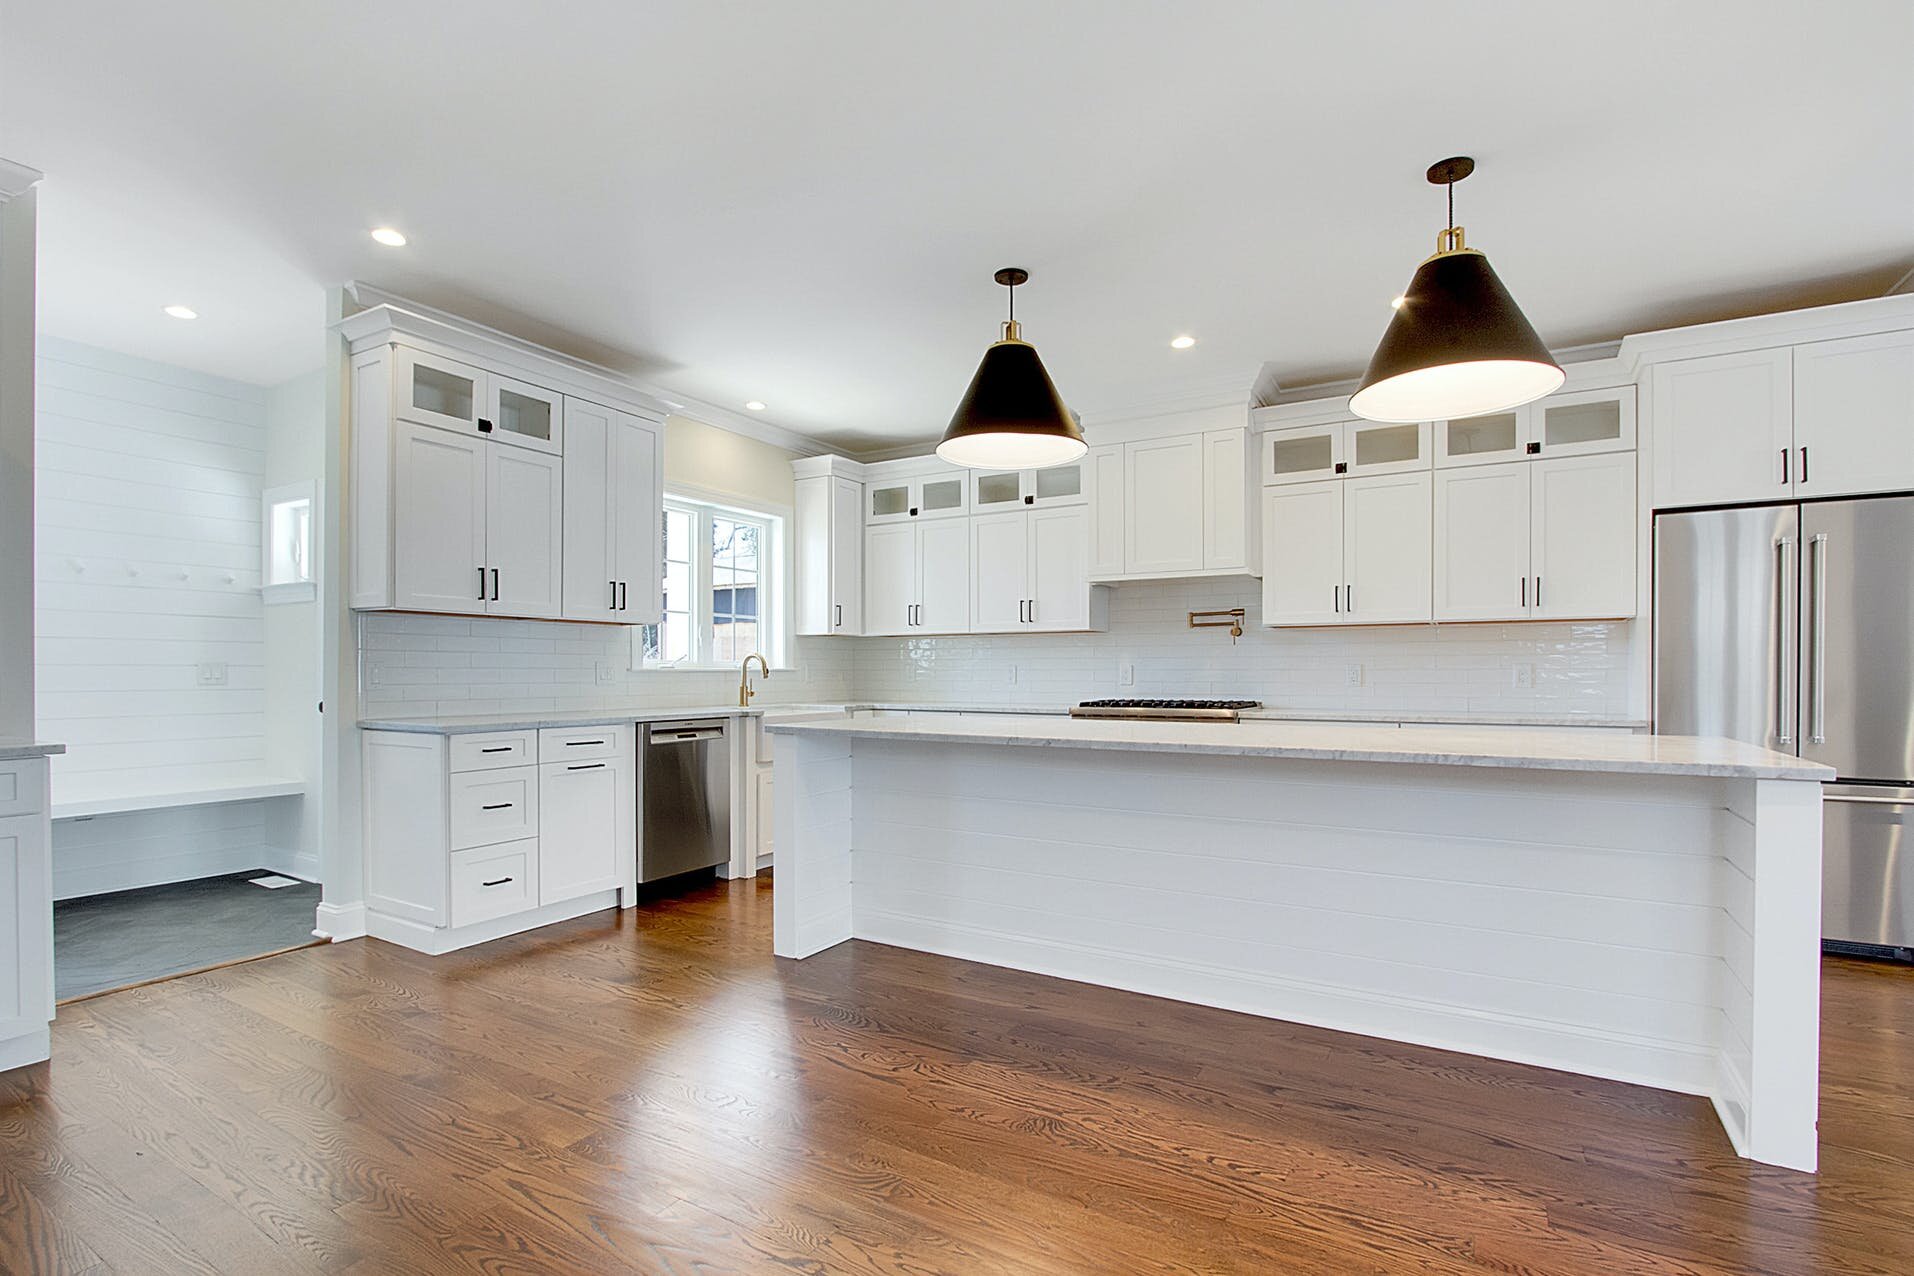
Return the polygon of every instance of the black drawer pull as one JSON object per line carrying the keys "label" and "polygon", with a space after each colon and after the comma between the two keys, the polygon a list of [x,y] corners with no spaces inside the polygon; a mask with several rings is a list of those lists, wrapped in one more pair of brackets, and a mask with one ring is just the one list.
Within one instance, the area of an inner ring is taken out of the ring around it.
{"label": "black drawer pull", "polygon": [[577,771],[593,769],[603,769],[606,765],[602,763],[580,764],[568,765],[566,769],[569,771]]}
{"label": "black drawer pull", "polygon": [[490,811],[504,809],[509,809],[515,804],[509,803],[503,803],[501,804],[491,804],[482,806],[482,810]]}
{"label": "black drawer pull", "polygon": [[482,887],[489,888],[507,884],[514,880],[511,876],[481,883]]}
{"label": "black drawer pull", "polygon": [[485,754],[508,752],[513,751],[516,746],[491,746],[482,748],[481,752]]}
{"label": "black drawer pull", "polygon": [[600,746],[604,745],[608,742],[600,738],[591,740],[574,740],[564,742],[565,747],[572,747],[584,745],[589,746]]}

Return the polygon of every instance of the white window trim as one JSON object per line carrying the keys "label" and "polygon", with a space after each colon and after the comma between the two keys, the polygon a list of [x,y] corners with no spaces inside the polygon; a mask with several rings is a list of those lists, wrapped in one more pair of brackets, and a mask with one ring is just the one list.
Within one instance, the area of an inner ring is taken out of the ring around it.
{"label": "white window trim", "polygon": [[[762,651],[774,672],[796,672],[792,659],[794,620],[792,589],[795,568],[790,527],[795,512],[788,507],[749,502],[734,494],[676,483],[665,493],[664,508],[692,512],[697,524],[692,536],[694,545],[709,546],[709,518],[713,512],[764,524],[766,545],[760,550],[759,605],[760,626],[774,616],[776,622],[768,636],[768,645],[777,649]],[[632,629],[631,669],[644,673],[694,673],[735,672],[740,664],[702,659],[648,665],[644,657],[644,626]],[[694,600],[704,603],[704,614],[693,613],[698,653],[708,652],[714,641],[709,605],[711,563],[708,550],[693,557],[691,588]]]}

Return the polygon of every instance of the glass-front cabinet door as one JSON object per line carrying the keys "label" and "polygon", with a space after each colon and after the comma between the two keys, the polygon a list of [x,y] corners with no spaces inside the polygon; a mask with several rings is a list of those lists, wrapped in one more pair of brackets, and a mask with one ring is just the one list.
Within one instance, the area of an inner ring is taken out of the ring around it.
{"label": "glass-front cabinet door", "polygon": [[1347,467],[1341,472],[1351,477],[1411,472],[1430,469],[1431,464],[1430,450],[1431,430],[1429,423],[1384,423],[1361,421],[1344,424],[1343,457]]}
{"label": "glass-front cabinet door", "polygon": [[394,416],[401,420],[474,434],[481,433],[479,422],[487,414],[487,374],[475,367],[403,346],[397,346]]}
{"label": "glass-front cabinet door", "polygon": [[865,523],[881,523],[906,520],[911,516],[912,506],[911,482],[901,479],[893,482],[872,482],[866,485],[866,500]]}
{"label": "glass-front cabinet door", "polygon": [[1636,443],[1636,407],[1634,386],[1555,395],[1528,406],[1530,421],[1530,453],[1544,457],[1564,456],[1632,450]]}
{"label": "glass-front cabinet door", "polygon": [[973,511],[980,514],[1007,510],[1020,507],[1025,503],[1025,496],[1031,494],[1026,478],[1035,471],[992,471],[972,470],[970,474]]}
{"label": "glass-front cabinet door", "polygon": [[1343,445],[1344,423],[1271,430],[1263,437],[1261,470],[1263,485],[1311,482],[1333,478],[1343,472]]}
{"label": "glass-front cabinet door", "polygon": [[1524,455],[1528,434],[1524,410],[1517,408],[1485,415],[1439,421],[1434,424],[1437,468],[1445,468],[1517,460]]}
{"label": "glass-front cabinet door", "polygon": [[952,470],[948,472],[869,481],[866,485],[866,524],[874,524],[963,515],[967,512],[968,471]]}
{"label": "glass-front cabinet door", "polygon": [[500,441],[555,454],[562,452],[561,424],[562,418],[562,397],[557,393],[494,374],[488,377],[490,412],[481,422],[481,430],[489,420],[493,437]]}
{"label": "glass-front cabinet door", "polygon": [[928,476],[918,482],[917,506],[921,517],[932,518],[962,515],[968,512],[966,497],[968,485],[968,472],[958,471],[946,475]]}
{"label": "glass-front cabinet door", "polygon": [[1087,463],[1087,460],[1027,472],[1028,487],[1026,504],[1037,506],[1061,506],[1088,502],[1086,479]]}

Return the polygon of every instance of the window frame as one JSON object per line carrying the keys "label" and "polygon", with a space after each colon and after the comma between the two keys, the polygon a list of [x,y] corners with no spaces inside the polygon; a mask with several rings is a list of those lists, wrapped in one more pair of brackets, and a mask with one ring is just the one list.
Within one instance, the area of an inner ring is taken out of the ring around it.
{"label": "window frame", "polygon": [[692,519],[690,575],[691,609],[689,613],[690,652],[675,661],[646,662],[646,631],[663,626],[633,626],[632,669],[647,672],[732,670],[737,664],[715,658],[714,571],[711,528],[715,518],[754,525],[759,529],[757,600],[759,650],[774,668],[786,668],[792,631],[787,584],[791,577],[788,530],[790,513],[778,509],[754,507],[720,495],[682,488],[665,493],[660,519],[675,511]]}

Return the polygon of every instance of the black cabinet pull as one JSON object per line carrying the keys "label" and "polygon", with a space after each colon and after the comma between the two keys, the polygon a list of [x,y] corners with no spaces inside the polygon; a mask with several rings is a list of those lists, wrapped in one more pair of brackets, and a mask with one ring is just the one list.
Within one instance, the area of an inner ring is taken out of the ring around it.
{"label": "black cabinet pull", "polygon": [[488,811],[503,809],[509,809],[515,804],[509,803],[483,805],[481,809]]}
{"label": "black cabinet pull", "polygon": [[1026,505],[1034,505],[1034,495],[1024,495],[1023,500]]}
{"label": "black cabinet pull", "polygon": [[1785,448],[1780,449],[1781,469],[1780,483],[1784,486],[1789,485],[1789,449]]}
{"label": "black cabinet pull", "polygon": [[495,601],[499,600],[499,569],[495,568],[491,568],[492,582],[492,587],[491,600]]}
{"label": "black cabinet pull", "polygon": [[1339,584],[1332,586],[1332,605],[1336,614],[1340,614],[1341,608],[1341,588]]}
{"label": "black cabinet pull", "polygon": [[1809,468],[1808,449],[1805,445],[1800,450],[1800,482],[1806,485],[1809,481]]}
{"label": "black cabinet pull", "polygon": [[620,582],[619,589],[619,610],[628,610],[628,582]]}
{"label": "black cabinet pull", "polygon": [[487,881],[481,883],[482,887],[494,887],[510,883],[515,879],[509,876],[504,878]]}
{"label": "black cabinet pull", "polygon": [[1344,584],[1344,594],[1346,609],[1352,615],[1354,610],[1353,595],[1353,584]]}
{"label": "black cabinet pull", "polygon": [[834,627],[841,627],[842,623],[842,609],[841,605],[834,605],[835,620],[833,621]]}
{"label": "black cabinet pull", "polygon": [[608,610],[617,610],[617,583],[614,581],[608,581],[608,586],[610,593],[610,601],[608,604]]}
{"label": "black cabinet pull", "polygon": [[1521,581],[1521,605],[1526,608],[1528,604],[1527,593],[1528,595],[1527,586],[1528,581],[1525,575]]}
{"label": "black cabinet pull", "polygon": [[487,600],[486,585],[486,568],[480,565],[477,569],[479,581],[479,591],[477,596],[477,600],[482,602]]}
{"label": "black cabinet pull", "polygon": [[593,739],[591,740],[574,740],[564,742],[564,747],[591,746],[602,746],[607,742],[602,739]]}
{"label": "black cabinet pull", "polygon": [[1538,455],[1542,450],[1542,444],[1538,441],[1531,441],[1526,446],[1526,453],[1530,455]]}
{"label": "black cabinet pull", "polygon": [[488,433],[492,432],[494,428],[493,424],[489,419],[483,418],[477,418],[477,426],[480,433]]}
{"label": "black cabinet pull", "polygon": [[1539,573],[1535,579],[1535,603],[1538,608],[1542,606],[1543,599],[1542,578]]}
{"label": "black cabinet pull", "polygon": [[577,771],[593,769],[603,769],[605,764],[601,763],[579,764],[568,765],[566,769],[569,771]]}
{"label": "black cabinet pull", "polygon": [[486,754],[506,752],[512,752],[515,746],[491,746],[482,748],[481,752]]}

